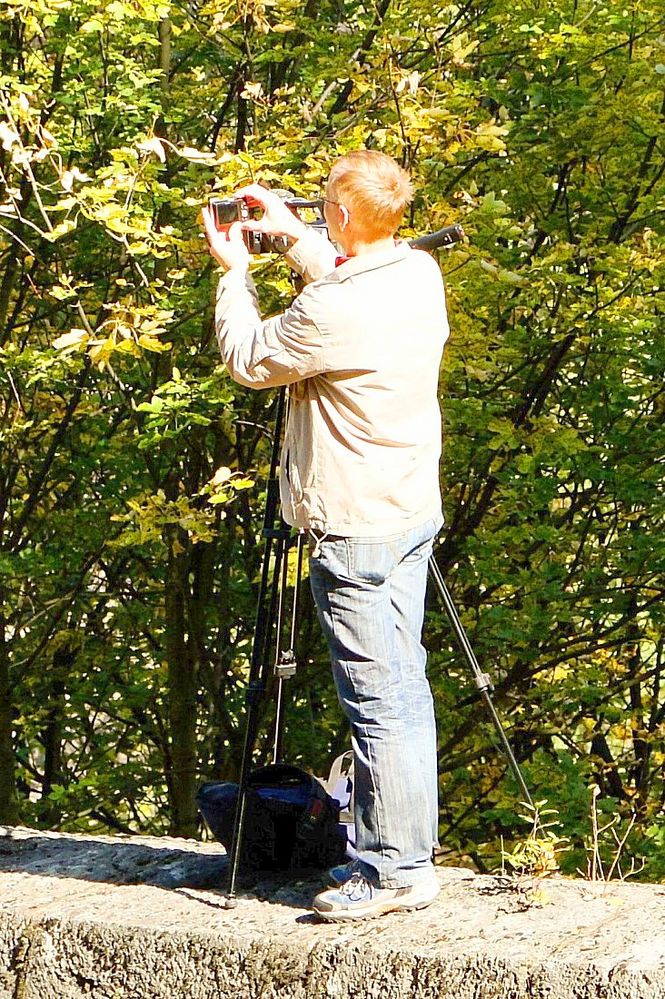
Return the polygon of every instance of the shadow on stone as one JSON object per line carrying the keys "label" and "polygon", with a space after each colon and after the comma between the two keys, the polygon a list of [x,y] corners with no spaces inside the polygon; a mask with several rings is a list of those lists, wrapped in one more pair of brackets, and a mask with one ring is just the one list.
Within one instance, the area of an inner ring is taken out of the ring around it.
{"label": "shadow on stone", "polygon": [[[219,844],[202,844],[194,841],[160,840],[149,838],[143,843],[136,838],[110,837],[97,838],[44,832],[21,828],[0,827],[0,872],[13,872],[120,885],[148,885],[168,890],[190,888],[225,892],[227,885],[228,857]],[[307,907],[323,876],[321,871],[309,870],[287,873],[240,874],[237,883],[239,892],[252,895],[261,900],[299,907]],[[208,900],[208,904],[217,907],[213,900]],[[196,897],[199,902],[207,900]]]}
{"label": "shadow on stone", "polygon": [[167,888],[184,887],[225,887],[228,858],[223,852],[206,854],[186,848],[179,849],[174,844],[166,847],[156,845],[155,839],[144,844],[119,838],[100,840],[59,834],[57,835],[22,829],[2,829],[0,833],[0,871],[30,873],[45,876],[75,878],[82,880],[118,884],[144,884]]}

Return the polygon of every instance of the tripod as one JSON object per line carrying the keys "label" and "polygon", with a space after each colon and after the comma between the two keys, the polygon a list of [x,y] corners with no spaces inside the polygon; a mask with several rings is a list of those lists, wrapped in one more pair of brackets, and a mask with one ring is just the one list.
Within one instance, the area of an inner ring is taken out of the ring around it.
{"label": "tripod", "polygon": [[[279,496],[278,473],[280,444],[286,415],[286,389],[281,388],[278,397],[263,530],[264,546],[248,685],[246,694],[247,716],[242,758],[238,783],[238,793],[229,866],[227,905],[235,904],[236,883],[246,815],[248,785],[253,755],[258,733],[260,704],[268,686],[271,668],[277,680],[277,691],[273,762],[280,760],[282,748],[284,705],[283,682],[295,673],[296,662],[294,648],[296,635],[305,534],[301,530],[294,539],[291,530],[278,513]],[[489,676],[481,671],[437,564],[432,556],[429,562],[429,571],[460,647],[472,671],[478,689],[489,710],[504,750],[526,801],[532,805],[531,797],[490,696],[493,689]],[[293,593],[288,648],[282,649],[285,614],[285,600],[289,563],[289,551],[294,545],[296,556],[296,580]],[[452,226],[411,242],[416,248],[429,249],[452,244],[463,236],[460,226]]]}
{"label": "tripod", "polygon": [[[280,445],[286,414],[286,390],[283,386],[278,393],[275,426],[265,507],[263,531],[264,544],[248,685],[246,693],[247,718],[238,786],[238,793],[229,866],[227,904],[234,904],[236,883],[245,821],[248,783],[258,731],[260,705],[267,688],[271,667],[277,679],[277,703],[273,749],[273,763],[280,759],[282,746],[284,705],[283,683],[296,672],[295,643],[304,549],[304,532],[299,532],[295,540],[297,565],[291,612],[291,624],[288,649],[282,649],[282,638],[288,570],[288,553],[294,542],[291,530],[279,513],[279,493],[278,470]],[[270,656],[274,639],[274,655]]]}

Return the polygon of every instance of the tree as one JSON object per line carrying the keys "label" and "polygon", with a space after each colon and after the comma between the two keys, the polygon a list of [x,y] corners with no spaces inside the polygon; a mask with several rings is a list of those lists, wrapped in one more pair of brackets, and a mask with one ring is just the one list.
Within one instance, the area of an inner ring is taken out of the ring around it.
{"label": "tree", "polygon": [[[407,235],[462,221],[470,242],[440,257],[446,275],[453,334],[444,359],[442,398],[446,425],[442,471],[446,523],[438,556],[479,657],[495,676],[499,706],[536,797],[548,797],[573,843],[570,866],[579,865],[592,782],[601,788],[600,806],[634,822],[629,843],[657,878],[663,833],[662,574],[662,232],[664,79],[656,3],[617,7],[564,0],[544,11],[534,2],[427,5],[418,0],[314,5],[130,0],[1,0],[0,7],[1,174],[0,399],[0,821],[21,820],[65,827],[195,831],[194,793],[200,776],[231,775],[238,766],[273,397],[235,387],[218,367],[211,321],[214,272],[199,235],[198,208],[212,188],[224,195],[254,177],[313,196],[337,154],[366,143],[385,150],[413,170],[417,191]],[[491,866],[500,840],[521,835],[514,794],[439,610],[431,607],[427,636],[440,724],[443,839],[450,849]],[[287,740],[288,754],[319,771],[345,738],[312,608],[306,605]],[[293,294],[281,260],[260,258],[255,271],[266,312],[279,310]]]}

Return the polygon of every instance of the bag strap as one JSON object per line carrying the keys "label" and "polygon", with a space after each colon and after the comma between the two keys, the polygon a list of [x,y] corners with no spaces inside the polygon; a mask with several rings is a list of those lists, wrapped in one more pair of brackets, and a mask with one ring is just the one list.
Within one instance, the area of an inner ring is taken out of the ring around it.
{"label": "bag strap", "polygon": [[338,781],[344,777],[353,782],[354,770],[354,756],[352,750],[347,750],[336,758],[332,763],[328,779],[322,782],[329,794],[332,794],[335,789]]}
{"label": "bag strap", "polygon": [[[339,781],[345,778],[351,785],[353,789],[354,771],[354,755],[352,750],[347,750],[336,758],[332,763],[328,780],[322,782],[331,796],[333,796]],[[341,809],[339,813],[339,821],[343,824],[352,824],[354,820],[353,809],[353,794],[352,794],[347,808]]]}

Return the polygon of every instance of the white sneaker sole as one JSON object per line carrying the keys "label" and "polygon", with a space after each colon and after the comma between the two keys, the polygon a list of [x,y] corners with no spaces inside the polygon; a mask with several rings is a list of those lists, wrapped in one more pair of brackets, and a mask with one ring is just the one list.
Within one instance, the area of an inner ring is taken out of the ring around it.
{"label": "white sneaker sole", "polygon": [[431,890],[427,893],[417,896],[372,901],[363,906],[358,905],[350,906],[346,909],[342,909],[323,911],[314,906],[313,911],[318,917],[326,921],[343,921],[373,918],[392,912],[421,910],[432,904],[438,896],[439,890],[438,885],[436,890],[433,894]]}

